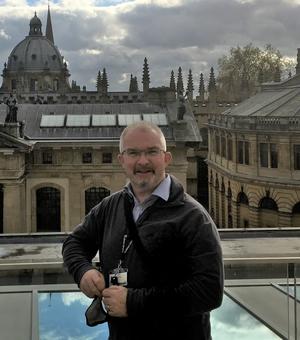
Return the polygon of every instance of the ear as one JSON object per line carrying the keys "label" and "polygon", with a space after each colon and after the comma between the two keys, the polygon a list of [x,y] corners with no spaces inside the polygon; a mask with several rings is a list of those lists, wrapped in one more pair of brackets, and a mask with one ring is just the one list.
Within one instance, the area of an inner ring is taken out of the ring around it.
{"label": "ear", "polygon": [[165,152],[165,156],[164,154],[165,158],[165,163],[167,167],[171,162],[172,160],[172,154],[169,152]]}
{"label": "ear", "polygon": [[123,165],[124,161],[124,156],[122,154],[118,154],[118,156],[117,157],[120,164]]}

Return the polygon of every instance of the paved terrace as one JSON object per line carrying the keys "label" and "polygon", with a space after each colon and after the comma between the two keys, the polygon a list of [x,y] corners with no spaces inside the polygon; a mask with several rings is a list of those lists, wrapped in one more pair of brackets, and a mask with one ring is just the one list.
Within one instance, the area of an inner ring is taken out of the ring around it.
{"label": "paved terrace", "polygon": [[[220,230],[225,265],[229,263],[236,264],[243,262],[252,263],[257,263],[257,259],[264,262],[292,262],[295,260],[300,260],[300,228],[295,228],[291,229],[272,229],[264,230],[258,229],[236,230],[232,229],[228,230]],[[62,258],[61,253],[62,243],[68,234],[62,233],[58,233],[54,234],[50,233],[34,234],[12,234],[0,235],[0,269],[25,268],[35,268],[47,266],[48,268],[62,266]]]}

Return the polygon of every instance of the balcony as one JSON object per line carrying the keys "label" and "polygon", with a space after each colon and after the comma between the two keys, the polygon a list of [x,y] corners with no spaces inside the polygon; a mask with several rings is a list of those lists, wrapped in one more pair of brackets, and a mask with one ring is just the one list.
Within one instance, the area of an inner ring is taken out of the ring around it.
{"label": "balcony", "polygon": [[[225,294],[222,307],[212,312],[212,331],[213,339],[222,340],[249,340],[259,338],[263,340],[280,339],[300,340],[300,289],[299,285],[300,271],[300,229],[286,230],[280,229],[264,230],[260,229],[243,231],[237,230],[220,230],[224,255],[225,273]],[[73,339],[88,338],[107,339],[107,324],[92,328],[86,327],[84,312],[91,301],[83,295],[63,268],[61,256],[61,243],[65,236],[64,234],[32,234],[30,235],[1,235],[0,240],[0,321],[1,333],[5,340],[30,340],[65,339],[70,335]]]}

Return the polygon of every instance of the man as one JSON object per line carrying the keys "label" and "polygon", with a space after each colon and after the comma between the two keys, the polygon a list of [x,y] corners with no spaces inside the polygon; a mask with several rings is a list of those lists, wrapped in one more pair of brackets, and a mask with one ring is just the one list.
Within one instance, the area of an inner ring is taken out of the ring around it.
{"label": "man", "polygon": [[[219,237],[214,223],[204,208],[186,193],[175,177],[166,174],[165,170],[172,159],[170,152],[166,151],[166,142],[162,131],[155,125],[145,122],[139,122],[125,128],[120,138],[120,152],[118,158],[130,182],[123,190],[112,195],[93,208],[83,221],[66,240],[63,247],[64,261],[81,289],[89,297],[100,296],[108,313],[107,318],[111,340],[160,340],[201,340],[211,339],[210,328],[209,311],[221,305],[223,291],[223,265]],[[102,270],[98,271],[90,264],[98,249]],[[132,222],[128,221],[127,202],[132,203],[130,210]],[[111,285],[114,279],[121,284]],[[131,230],[136,231],[136,238]]]}

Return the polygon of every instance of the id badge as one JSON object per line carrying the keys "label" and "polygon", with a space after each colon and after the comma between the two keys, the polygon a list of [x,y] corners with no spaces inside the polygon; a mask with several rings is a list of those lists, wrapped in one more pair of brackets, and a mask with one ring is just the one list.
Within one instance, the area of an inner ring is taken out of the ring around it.
{"label": "id badge", "polygon": [[126,268],[115,268],[117,269],[112,270],[109,275],[109,279],[110,285],[116,285],[123,286],[127,286],[127,279],[128,269]]}

